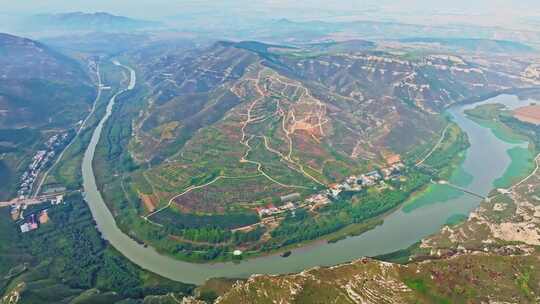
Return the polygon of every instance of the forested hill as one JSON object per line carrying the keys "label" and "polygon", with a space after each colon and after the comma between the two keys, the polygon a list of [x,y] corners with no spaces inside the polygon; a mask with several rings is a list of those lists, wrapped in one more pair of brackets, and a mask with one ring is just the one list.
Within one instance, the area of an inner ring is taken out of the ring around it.
{"label": "forested hill", "polygon": [[0,154],[4,155],[0,161],[0,199],[6,199],[16,194],[15,183],[27,168],[30,160],[45,141],[55,134],[72,130],[89,112],[96,95],[96,87],[90,76],[93,72],[86,63],[80,62],[61,54],[39,42],[29,39],[0,33]]}
{"label": "forested hill", "polygon": [[172,301],[170,293],[179,298],[191,293],[194,286],[173,282],[143,270],[130,262],[104,241],[97,230],[89,209],[79,194],[66,196],[66,204],[52,206],[47,204],[28,208],[25,212],[28,216],[32,214],[40,214],[40,210],[48,209],[48,222],[40,224],[39,229],[22,234],[15,222],[10,219],[9,208],[0,208],[0,274],[0,303],[13,303],[8,300],[18,294],[20,304],[36,303],[116,303],[129,298],[135,303],[141,303],[145,297],[159,299],[163,301]]}

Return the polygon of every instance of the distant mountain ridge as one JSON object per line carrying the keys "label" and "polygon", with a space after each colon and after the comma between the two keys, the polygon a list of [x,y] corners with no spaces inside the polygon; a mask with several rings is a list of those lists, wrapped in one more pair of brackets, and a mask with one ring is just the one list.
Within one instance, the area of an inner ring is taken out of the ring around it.
{"label": "distant mountain ridge", "polygon": [[81,31],[101,31],[105,32],[124,31],[147,29],[160,27],[161,23],[153,21],[135,19],[123,16],[114,15],[109,13],[103,12],[88,13],[82,12],[70,12],[72,13],[50,14],[41,14],[30,17],[25,21],[25,26],[42,30],[58,30]]}
{"label": "distant mountain ridge", "polygon": [[428,25],[364,20],[346,21],[338,21],[334,22],[317,20],[305,21],[297,21],[284,18],[271,21],[249,30],[253,35],[250,39],[273,41],[307,42],[323,38],[331,38],[340,33],[346,33],[348,37],[356,37],[369,40],[382,39],[413,39],[422,38],[445,39],[455,39],[454,43],[463,38],[480,42],[492,41],[499,42],[506,41],[519,42],[525,45],[535,45],[540,38],[540,33],[533,31],[518,31],[496,27],[485,27],[455,24],[447,25]]}
{"label": "distant mountain ridge", "polygon": [[[45,79],[55,81],[59,81],[67,79],[70,77],[82,77],[87,84],[89,82],[81,68],[76,61],[57,52],[37,41],[8,34],[0,33],[0,67],[3,80],[24,79]],[[21,70],[24,65],[29,66],[34,65],[32,72]]]}
{"label": "distant mountain ridge", "polygon": [[[217,176],[249,176],[257,174],[256,168],[245,159],[251,157],[265,164],[276,179],[291,183],[301,183],[310,189],[322,183],[329,184],[344,178],[358,168],[375,162],[383,163],[388,155],[399,154],[405,158],[416,147],[426,144],[426,140],[437,136],[444,125],[437,113],[454,102],[511,86],[521,86],[520,80],[453,56],[432,55],[411,59],[377,51],[320,53],[318,48],[288,48],[252,41],[238,42],[218,42],[209,47],[186,52],[171,52],[152,57],[139,55],[141,76],[149,86],[148,102],[128,125],[133,126],[129,153],[137,163],[152,163],[151,169],[134,173],[135,186],[157,202],[168,202],[175,193],[193,184],[194,176],[208,182]],[[230,206],[229,201],[220,198],[220,204],[185,204],[185,200],[176,202],[183,212],[223,212]],[[267,192],[275,196],[290,193],[290,188],[280,189],[267,181],[253,184],[267,186]],[[343,45],[369,48],[372,44],[362,41],[354,41]],[[240,198],[243,202],[267,199],[253,191],[253,196]],[[192,193],[189,201],[210,202]],[[228,190],[226,186],[213,185],[216,192]],[[151,187],[146,185],[151,179],[160,180]],[[306,167],[311,173],[303,173]]]}
{"label": "distant mountain ridge", "polygon": [[529,52],[533,52],[534,48],[519,42],[505,40],[485,39],[463,38],[429,38],[420,37],[416,38],[411,38],[401,39],[400,42],[412,43],[438,44],[442,46],[464,49],[468,51],[480,51],[498,53],[513,53],[517,52],[522,53]]}
{"label": "distant mountain ridge", "polygon": [[[0,33],[0,134],[25,134],[21,136],[0,136],[0,151],[3,157],[0,161],[0,199],[8,198],[13,192],[13,187],[21,172],[26,166],[25,161],[29,159],[35,149],[50,136],[50,130],[71,129],[91,108],[91,103],[95,97],[95,88],[86,70],[75,60],[55,51],[41,43],[30,39]],[[34,140],[26,142],[30,137]],[[7,150],[1,147],[10,147]]]}

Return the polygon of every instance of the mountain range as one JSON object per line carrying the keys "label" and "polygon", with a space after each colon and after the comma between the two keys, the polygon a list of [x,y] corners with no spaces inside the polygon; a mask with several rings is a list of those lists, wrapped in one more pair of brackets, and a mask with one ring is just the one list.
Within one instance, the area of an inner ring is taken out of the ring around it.
{"label": "mountain range", "polygon": [[53,135],[53,130],[63,130],[73,128],[75,123],[82,119],[85,112],[90,110],[95,93],[89,74],[81,64],[75,60],[59,53],[38,42],[28,39],[0,33],[0,122],[2,158],[0,162],[0,175],[3,182],[0,188],[0,197],[4,198],[13,193],[14,182],[30,160],[28,156],[36,150],[44,139]]}
{"label": "mountain range", "polygon": [[43,14],[31,16],[23,20],[20,26],[22,30],[29,32],[35,31],[38,32],[68,32],[72,34],[76,32],[123,32],[157,28],[161,26],[160,22],[142,20],[119,16],[103,12],[88,13],[84,12],[69,12],[71,13],[49,14]]}
{"label": "mountain range", "polygon": [[[395,53],[377,49],[374,44],[363,41],[293,46],[248,41],[238,42],[223,41],[189,51],[168,50],[148,56],[136,51],[128,55],[145,83],[135,102],[126,103],[115,119],[110,131],[124,136],[112,135],[104,142],[102,163],[110,170],[121,172],[125,176],[123,184],[107,174],[101,175],[105,194],[113,211],[136,238],[145,240],[164,251],[191,257],[193,251],[209,253],[201,259],[216,259],[215,252],[227,251],[233,245],[249,250],[280,247],[303,238],[313,239],[325,231],[334,231],[340,227],[330,215],[305,215],[311,226],[287,235],[278,223],[253,231],[254,238],[249,241],[232,241],[230,232],[257,222],[257,210],[281,202],[283,197],[297,195],[304,199],[351,176],[388,166],[398,161],[413,163],[438,140],[448,122],[441,113],[450,105],[516,87],[532,86],[535,81],[520,74],[528,66],[527,62],[516,63],[515,70],[476,59],[436,53]],[[131,193],[129,199],[115,195],[121,190]],[[387,209],[389,205],[381,204],[377,210],[375,215]],[[144,226],[132,225],[142,219],[148,220]],[[205,231],[202,237],[190,235],[194,231]],[[306,236],[301,234],[312,229],[317,232]],[[220,236],[203,241],[210,234]]]}

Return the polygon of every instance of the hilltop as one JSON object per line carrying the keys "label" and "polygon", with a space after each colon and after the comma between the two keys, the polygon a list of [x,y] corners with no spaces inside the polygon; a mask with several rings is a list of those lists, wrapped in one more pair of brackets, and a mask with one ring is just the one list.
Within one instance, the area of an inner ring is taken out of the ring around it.
{"label": "hilltop", "polygon": [[90,110],[95,94],[95,89],[86,69],[78,62],[59,53],[36,41],[20,37],[0,33],[0,147],[3,157],[0,161],[0,198],[4,199],[15,194],[15,183],[31,161],[31,156],[50,137],[73,128],[78,121],[82,119],[85,112]]}
{"label": "hilltop", "polygon": [[[488,200],[484,200],[478,209],[462,219],[444,226],[441,231],[404,250],[379,257],[400,263],[390,263],[366,258],[333,267],[318,267],[295,274],[274,276],[266,275],[255,275],[244,281],[238,281],[233,284],[227,281],[222,282],[230,289],[217,289],[217,282],[209,282],[203,288],[208,294],[213,289],[215,297],[220,295],[214,303],[327,303],[331,301],[339,303],[537,303],[540,298],[540,288],[538,284],[540,261],[539,247],[540,243],[540,153],[535,156],[532,173],[516,181],[510,186],[491,191]],[[511,117],[503,110],[485,112],[486,106],[480,106],[473,113],[488,113],[496,118],[496,124],[501,124],[508,128],[512,134],[528,137],[538,153],[537,140],[540,136],[540,129],[532,123],[525,123]]]}
{"label": "hilltop", "polygon": [[[491,66],[453,55],[433,54],[410,56],[375,50],[373,44],[362,41],[294,46],[267,44],[255,41],[235,42],[226,41],[188,51],[166,50],[150,58],[141,53],[132,52],[130,59],[145,82],[116,113],[106,139],[102,139],[97,172],[107,202],[123,228],[129,230],[131,235],[180,258],[197,260],[230,259],[235,248],[254,253],[267,252],[303,241],[321,238],[354,224],[358,233],[372,225],[375,218],[395,207],[430,180],[431,174],[412,166],[440,140],[445,143],[433,157],[433,166],[444,171],[467,145],[466,137],[454,126],[442,135],[449,122],[439,113],[452,104],[513,87],[528,86],[533,80],[499,66]],[[384,175],[386,180],[375,186],[366,179]],[[365,178],[368,186],[357,186],[354,181]],[[124,178],[114,178],[109,171],[119,172]],[[372,177],[362,177],[370,171]]]}

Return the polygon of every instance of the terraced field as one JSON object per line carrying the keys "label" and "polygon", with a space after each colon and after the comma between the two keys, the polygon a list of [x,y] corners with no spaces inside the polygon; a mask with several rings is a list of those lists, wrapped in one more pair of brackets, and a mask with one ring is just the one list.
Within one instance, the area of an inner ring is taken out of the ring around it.
{"label": "terraced field", "polygon": [[[445,226],[440,232],[407,249],[378,258],[401,263],[395,264],[369,259],[362,259],[338,266],[312,268],[296,274],[278,276],[258,275],[231,285],[231,290],[212,289],[216,284],[209,284],[207,288],[216,292],[216,303],[307,303],[498,303],[537,303],[540,299],[540,261],[540,169],[540,154],[534,160],[535,168],[511,187],[492,191],[488,200],[484,201],[477,210],[468,216],[459,218]],[[513,125],[512,130],[524,136],[528,129]]]}
{"label": "terraced field", "polygon": [[[120,225],[137,239],[148,241],[163,251],[182,258],[205,255],[211,247],[218,253],[205,256],[225,258],[235,249],[229,243],[219,242],[210,247],[208,240],[196,244],[183,242],[188,229],[203,229],[202,236],[217,229],[224,238],[251,239],[248,243],[235,245],[252,252],[271,251],[295,242],[316,239],[395,207],[412,190],[422,187],[422,181],[429,181],[428,173],[410,169],[399,183],[378,187],[377,191],[385,194],[378,206],[371,206],[380,193],[333,199],[354,204],[312,208],[307,212],[282,212],[279,216],[263,219],[258,227],[249,219],[249,226],[229,225],[236,231],[210,224],[206,227],[183,225],[185,219],[212,216],[234,219],[256,217],[261,210],[281,207],[287,203],[280,198],[294,193],[297,207],[313,194],[321,193],[350,177],[380,169],[391,163],[403,161],[410,167],[425,158],[428,164],[444,171],[466,146],[466,140],[455,127],[443,134],[449,122],[438,112],[451,102],[498,88],[498,81],[490,84],[490,79],[504,77],[487,67],[479,67],[458,57],[429,55],[422,59],[407,60],[390,54],[352,53],[304,54],[298,49],[273,52],[271,46],[255,42],[234,43],[220,42],[204,49],[181,53],[168,53],[152,58],[151,62],[133,62],[146,82],[133,92],[136,102],[124,102],[108,128],[118,145],[102,143],[99,164],[122,178],[107,177],[103,192],[110,207],[119,217]],[[252,239],[244,233],[254,233],[259,239]],[[437,82],[425,75],[438,75]],[[435,147],[441,153],[428,154]],[[365,200],[369,206],[357,207]],[[132,134],[120,139],[120,134]]]}

